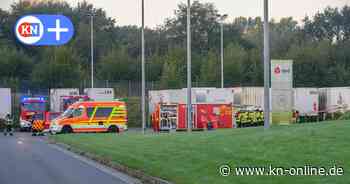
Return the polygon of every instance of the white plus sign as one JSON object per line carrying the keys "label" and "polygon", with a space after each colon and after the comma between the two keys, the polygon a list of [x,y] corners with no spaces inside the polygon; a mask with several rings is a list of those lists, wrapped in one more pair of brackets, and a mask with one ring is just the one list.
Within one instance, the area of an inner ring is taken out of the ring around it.
{"label": "white plus sign", "polygon": [[60,25],[60,20],[58,19],[56,19],[56,27],[54,28],[48,28],[48,32],[55,32],[56,34],[56,41],[59,41],[60,40],[60,36],[61,32],[67,32],[70,30],[67,28],[61,28]]}

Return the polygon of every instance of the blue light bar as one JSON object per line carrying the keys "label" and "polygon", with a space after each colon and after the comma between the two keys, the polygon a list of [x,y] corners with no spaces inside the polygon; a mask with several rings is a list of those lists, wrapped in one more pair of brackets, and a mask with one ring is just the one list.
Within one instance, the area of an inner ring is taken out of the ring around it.
{"label": "blue light bar", "polygon": [[45,99],[45,97],[22,97],[21,102],[34,101],[38,101],[43,102],[47,101]]}

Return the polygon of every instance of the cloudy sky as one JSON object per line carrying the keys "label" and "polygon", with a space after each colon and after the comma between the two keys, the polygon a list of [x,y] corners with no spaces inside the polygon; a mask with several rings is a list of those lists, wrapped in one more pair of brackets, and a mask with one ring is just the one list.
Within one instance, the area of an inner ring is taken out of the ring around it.
{"label": "cloudy sky", "polygon": [[[282,17],[291,16],[295,17],[295,19],[300,20],[306,15],[312,15],[328,6],[335,7],[341,7],[345,5],[350,5],[350,0],[270,0],[270,13],[271,17],[278,19]],[[141,0],[87,0],[88,2],[93,3],[96,7],[103,8],[107,11],[108,15],[116,18],[119,25],[140,25],[141,21],[140,18]],[[243,16],[262,16],[263,12],[263,0],[199,0],[202,2],[210,2],[215,3],[216,6],[222,14],[228,14],[231,21],[234,17]],[[162,24],[167,17],[173,16],[174,11],[180,2],[186,3],[188,0],[145,0],[146,24],[149,27],[154,27],[157,25]],[[8,10],[11,3],[16,0],[0,0],[0,8]],[[75,5],[81,0],[66,0],[73,5]]]}

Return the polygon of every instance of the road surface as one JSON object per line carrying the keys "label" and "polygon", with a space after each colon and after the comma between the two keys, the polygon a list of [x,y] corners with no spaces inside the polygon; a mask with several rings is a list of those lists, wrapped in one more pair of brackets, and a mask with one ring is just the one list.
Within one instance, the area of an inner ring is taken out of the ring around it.
{"label": "road surface", "polygon": [[11,137],[6,137],[0,134],[0,184],[127,184],[136,182],[138,181],[120,173],[111,170],[94,162],[71,153],[47,143],[46,138],[42,137],[32,137],[28,134],[24,133],[18,133]]}

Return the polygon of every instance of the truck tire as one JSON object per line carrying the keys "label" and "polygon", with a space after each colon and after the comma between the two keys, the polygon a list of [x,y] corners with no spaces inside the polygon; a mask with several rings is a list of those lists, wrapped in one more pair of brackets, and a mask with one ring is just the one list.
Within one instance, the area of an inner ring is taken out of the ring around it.
{"label": "truck tire", "polygon": [[119,128],[117,126],[113,125],[109,127],[108,130],[109,133],[119,133]]}

